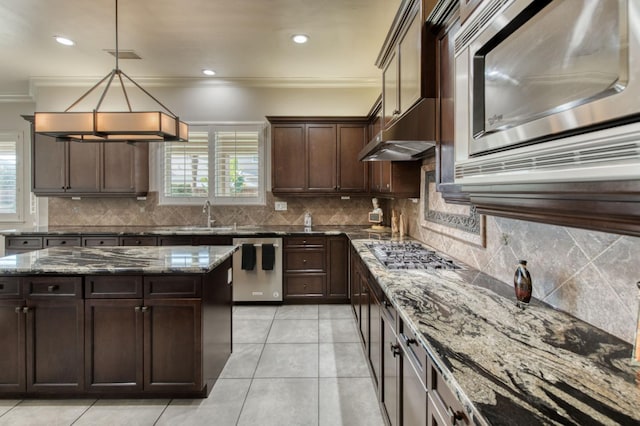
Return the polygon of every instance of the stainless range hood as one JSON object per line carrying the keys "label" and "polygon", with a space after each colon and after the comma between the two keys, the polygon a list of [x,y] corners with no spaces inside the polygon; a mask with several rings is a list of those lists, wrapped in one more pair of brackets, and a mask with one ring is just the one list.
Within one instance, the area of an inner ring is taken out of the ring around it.
{"label": "stainless range hood", "polygon": [[359,152],[359,161],[414,161],[425,157],[429,149],[435,147],[435,119],[436,115],[435,108],[435,98],[423,98],[388,128],[381,131]]}

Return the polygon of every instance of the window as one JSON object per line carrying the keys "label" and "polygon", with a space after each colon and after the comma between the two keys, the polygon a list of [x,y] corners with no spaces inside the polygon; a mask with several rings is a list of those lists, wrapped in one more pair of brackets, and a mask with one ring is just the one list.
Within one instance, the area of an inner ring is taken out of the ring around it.
{"label": "window", "polygon": [[190,126],[189,138],[188,142],[163,143],[164,152],[162,204],[200,204],[207,200],[216,205],[252,205],[265,203],[264,174],[264,123],[257,124]]}
{"label": "window", "polygon": [[0,221],[7,222],[15,222],[20,221],[22,216],[21,177],[19,173],[21,158],[21,145],[19,142],[19,135],[8,133],[0,133]]}

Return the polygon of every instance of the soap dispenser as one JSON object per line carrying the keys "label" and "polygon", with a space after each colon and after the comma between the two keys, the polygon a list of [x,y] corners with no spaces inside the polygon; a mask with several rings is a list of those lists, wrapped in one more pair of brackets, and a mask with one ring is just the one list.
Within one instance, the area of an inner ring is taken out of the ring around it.
{"label": "soap dispenser", "polygon": [[532,293],[532,281],[531,276],[526,267],[528,261],[524,260],[520,260],[514,275],[514,287],[517,300],[517,306],[518,306],[524,309],[530,301]]}
{"label": "soap dispenser", "polygon": [[306,212],[304,216],[304,226],[305,228],[309,228],[312,227],[312,217],[310,213],[311,212]]}

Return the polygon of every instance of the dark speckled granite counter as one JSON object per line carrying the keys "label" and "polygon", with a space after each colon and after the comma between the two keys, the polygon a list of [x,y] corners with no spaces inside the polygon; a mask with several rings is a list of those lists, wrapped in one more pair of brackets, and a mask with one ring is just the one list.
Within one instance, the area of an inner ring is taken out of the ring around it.
{"label": "dark speckled granite counter", "polygon": [[368,241],[352,239],[352,243],[405,322],[421,339],[421,343],[443,370],[446,380],[471,417],[479,425],[533,425],[548,424],[581,425],[603,424],[610,425],[640,425],[640,367],[631,362],[632,345],[536,300],[525,310],[516,307],[512,289],[487,275],[472,270],[452,271],[387,271],[363,244]]}
{"label": "dark speckled granite counter", "polygon": [[227,259],[237,250],[239,246],[152,246],[150,247],[102,247],[98,248],[78,247],[57,247],[34,251],[0,258],[0,275],[29,274],[53,274],[76,275],[107,274],[121,274],[125,273],[138,274],[193,273],[206,273],[213,270]]}

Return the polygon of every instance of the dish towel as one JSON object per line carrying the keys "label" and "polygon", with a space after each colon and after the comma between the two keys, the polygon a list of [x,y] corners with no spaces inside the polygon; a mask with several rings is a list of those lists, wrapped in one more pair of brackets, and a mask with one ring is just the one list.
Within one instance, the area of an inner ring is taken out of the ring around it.
{"label": "dish towel", "polygon": [[262,270],[273,270],[275,261],[275,249],[273,244],[262,244]]}
{"label": "dish towel", "polygon": [[242,244],[242,253],[241,270],[253,270],[255,266],[256,262],[256,250],[254,244]]}

